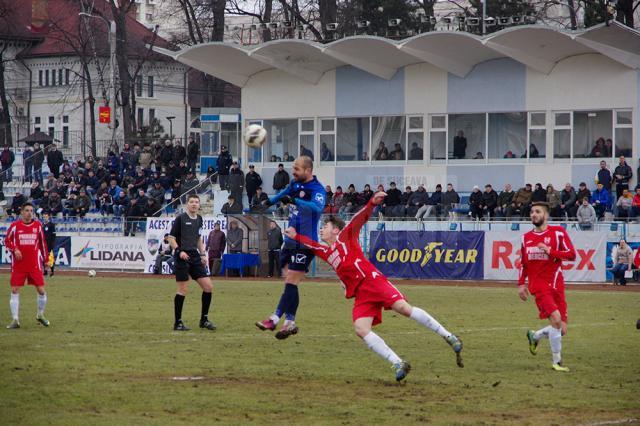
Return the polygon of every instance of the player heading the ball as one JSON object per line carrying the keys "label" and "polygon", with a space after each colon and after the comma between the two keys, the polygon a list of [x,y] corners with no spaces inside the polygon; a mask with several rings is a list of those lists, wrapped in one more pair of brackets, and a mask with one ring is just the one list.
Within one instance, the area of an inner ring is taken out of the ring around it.
{"label": "player heading the ball", "polygon": [[397,381],[403,380],[411,369],[410,364],[399,357],[385,342],[382,338],[372,331],[372,327],[382,322],[382,310],[392,310],[410,318],[440,335],[454,350],[458,366],[463,367],[461,354],[463,347],[462,341],[443,327],[440,323],[421,308],[411,306],[400,291],[366,258],[359,243],[360,230],[370,217],[376,205],[381,204],[387,193],[377,192],[365,206],[352,219],[346,227],[342,219],[331,215],[325,219],[321,232],[321,238],[328,245],[323,245],[289,227],[286,231],[287,237],[310,247],[316,255],[332,266],[344,286],[346,298],[355,298],[352,315],[356,334],[377,354],[391,363]]}
{"label": "player heading the ball", "polygon": [[[289,206],[289,218],[288,225],[294,228],[296,232],[313,239],[317,239],[318,224],[325,205],[326,193],[324,187],[313,174],[313,160],[307,156],[300,156],[294,161],[292,172],[294,180],[279,193],[270,198],[266,204],[271,205],[280,202]],[[273,314],[264,320],[254,323],[261,330],[275,330],[282,316],[286,316],[284,324],[276,334],[276,338],[281,340],[298,333],[298,328],[295,321],[299,300],[298,286],[305,275],[314,256],[312,251],[291,238],[285,238],[280,257],[281,268],[285,268],[285,287],[278,304]]]}
{"label": "player heading the ball", "polygon": [[565,296],[565,288],[562,267],[563,260],[572,261],[576,259],[576,252],[567,232],[563,227],[548,225],[549,207],[547,203],[539,202],[532,204],[530,216],[534,229],[524,234],[522,238],[521,253],[521,261],[518,285],[519,296],[523,301],[527,300],[529,293],[535,297],[540,319],[548,319],[551,324],[537,331],[529,330],[527,334],[530,353],[536,356],[538,343],[542,339],[549,339],[552,355],[552,367],[555,371],[568,372],[568,368],[563,365],[561,353],[562,345],[562,337],[567,331],[567,306]]}
{"label": "player heading the ball", "polygon": [[28,202],[21,207],[20,219],[10,225],[5,238],[5,245],[12,255],[11,278],[10,277],[11,291],[10,308],[13,321],[6,328],[13,329],[20,328],[19,316],[20,288],[24,286],[25,282],[36,287],[37,295],[37,312],[36,321],[47,328],[51,324],[44,316],[44,312],[47,301],[47,295],[44,289],[45,284],[43,265],[47,258],[48,252],[41,223],[34,219],[34,205]]}

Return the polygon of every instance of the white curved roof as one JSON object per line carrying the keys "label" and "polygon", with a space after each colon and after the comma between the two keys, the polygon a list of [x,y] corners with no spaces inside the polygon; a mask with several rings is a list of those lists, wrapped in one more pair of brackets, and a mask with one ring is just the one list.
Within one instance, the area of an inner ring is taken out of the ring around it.
{"label": "white curved roof", "polygon": [[243,48],[233,44],[209,43],[193,46],[177,52],[155,47],[156,51],[172,57],[178,61],[241,87],[256,73],[270,69],[278,69],[312,84],[317,83],[324,73],[341,66],[350,65],[384,79],[391,79],[399,69],[411,64],[426,62],[463,78],[479,63],[496,58],[508,57],[540,72],[549,73],[558,62],[568,57],[586,53],[599,53],[632,69],[640,69],[640,33],[615,21],[607,26],[603,24],[583,31],[565,31],[536,25],[512,27],[484,37],[480,37],[461,32],[439,31],[426,33],[398,42],[374,36],[355,36],[324,44],[301,40],[274,40],[255,47]]}

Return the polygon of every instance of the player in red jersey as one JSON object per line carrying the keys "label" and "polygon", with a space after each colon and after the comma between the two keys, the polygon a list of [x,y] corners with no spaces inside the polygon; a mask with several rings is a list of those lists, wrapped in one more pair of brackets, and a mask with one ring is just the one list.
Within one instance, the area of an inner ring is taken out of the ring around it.
{"label": "player in red jersey", "polygon": [[436,320],[421,308],[411,306],[400,291],[365,257],[359,243],[360,230],[370,217],[375,207],[381,203],[387,194],[379,191],[371,199],[364,208],[359,211],[346,226],[343,220],[332,215],[326,219],[320,233],[321,238],[328,246],[319,243],[301,234],[297,234],[294,228],[290,227],[285,231],[287,236],[311,248],[317,256],[321,258],[334,268],[344,287],[346,298],[355,298],[352,316],[356,334],[377,354],[391,363],[396,375],[397,382],[403,380],[411,369],[410,364],[404,361],[372,330],[372,327],[382,322],[382,309],[392,310],[412,319],[435,332],[445,339],[455,352],[458,365],[462,367],[461,351],[463,346],[461,340],[447,330]]}
{"label": "player in red jersey", "polygon": [[[550,325],[537,331],[529,330],[527,334],[530,351],[534,356],[537,352],[537,346],[540,339],[549,338],[553,358],[552,368],[557,371],[568,372],[568,368],[563,366],[561,357],[562,337],[567,331],[567,306],[565,298],[565,289],[562,268],[563,260],[573,261],[576,257],[576,252],[564,227],[548,225],[549,207],[547,203],[532,203],[530,216],[534,229],[524,234],[522,238],[521,255],[521,261],[518,286],[519,296],[523,301],[527,300],[529,293],[534,296],[539,312],[540,319],[549,319]],[[528,287],[525,282],[528,278]]]}
{"label": "player in red jersey", "polygon": [[11,295],[10,306],[13,322],[6,328],[13,329],[20,328],[19,317],[19,297],[20,288],[27,282],[35,287],[38,294],[37,302],[38,308],[36,319],[41,325],[49,326],[49,321],[43,316],[47,300],[47,296],[44,287],[43,265],[48,252],[41,223],[34,219],[34,205],[26,202],[21,208],[20,219],[10,225],[5,238],[5,246],[12,254],[12,265],[10,282],[11,286]]}

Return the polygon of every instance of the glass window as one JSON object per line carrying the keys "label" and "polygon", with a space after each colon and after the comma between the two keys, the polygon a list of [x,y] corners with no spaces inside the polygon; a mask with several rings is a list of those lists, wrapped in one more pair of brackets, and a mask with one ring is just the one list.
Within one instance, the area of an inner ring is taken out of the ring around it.
{"label": "glass window", "polygon": [[447,133],[443,131],[431,131],[430,136],[431,160],[446,160],[447,148]]}
{"label": "glass window", "polygon": [[529,134],[529,148],[528,157],[532,159],[535,158],[546,158],[546,129],[530,129]]}
{"label": "glass window", "polygon": [[530,126],[533,127],[542,126],[543,128],[546,124],[546,113],[542,112],[533,112],[531,113],[530,114]]}
{"label": "glass window", "polygon": [[45,86],[49,86],[49,70],[47,70],[49,69],[45,70]]}
{"label": "glass window", "polygon": [[52,124],[56,121],[55,120],[54,116],[49,116],[48,118],[48,122],[51,124]]}
{"label": "glass window", "polygon": [[490,113],[488,134],[489,142],[489,158],[493,159],[512,158],[526,158],[527,120],[527,114],[524,112],[512,112],[510,113]]}
{"label": "glass window", "polygon": [[486,114],[450,114],[448,118],[448,132],[451,143],[449,150],[451,155],[449,159],[482,159],[486,157],[485,147],[486,147]]}
{"label": "glass window", "polygon": [[376,148],[372,159],[378,161],[389,160],[406,160],[405,131],[405,118],[401,116],[392,116],[388,117],[372,117],[372,131],[371,146]]}
{"label": "glass window", "polygon": [[292,119],[290,120],[264,120],[263,126],[267,131],[267,140],[263,148],[265,153],[265,160],[272,162],[282,162],[293,161],[297,154],[298,138],[298,119]]}
{"label": "glass window", "polygon": [[56,71],[57,70],[53,69],[51,71],[51,84],[52,86],[56,86],[57,84],[57,78]]}
{"label": "glass window", "polygon": [[412,117],[409,117],[409,129],[423,129],[423,117],[421,116],[416,116]]}
{"label": "glass window", "polygon": [[63,128],[63,145],[64,147],[68,147],[69,145],[69,127],[65,126]]}
{"label": "glass window", "polygon": [[554,158],[570,158],[571,150],[571,129],[555,129],[554,132]]}
{"label": "glass window", "polygon": [[54,137],[55,129],[54,127],[49,127],[48,130],[49,136]]}
{"label": "glass window", "polygon": [[65,115],[64,117],[63,115],[63,123],[69,123],[69,116]]}
{"label": "glass window", "polygon": [[619,125],[631,125],[632,123],[632,111],[617,111],[616,114],[616,124]]}
{"label": "glass window", "polygon": [[40,124],[41,122],[41,118],[39,117],[35,117],[34,119],[34,123],[36,124]]}
{"label": "glass window", "polygon": [[136,96],[138,97],[142,97],[142,91],[143,93],[142,84],[142,76],[137,76],[135,81],[136,87]]}
{"label": "glass window", "polygon": [[616,157],[623,156],[628,157],[632,157],[632,127],[626,128],[615,128],[615,145]]}
{"label": "glass window", "polygon": [[337,161],[368,161],[370,157],[369,155],[370,141],[370,121],[369,117],[361,117],[359,118],[338,118],[337,121],[336,157]]}
{"label": "glass window", "polygon": [[320,162],[334,162],[335,158],[334,154],[335,152],[335,134],[320,134],[320,145],[321,143],[320,152]]}
{"label": "glass window", "polygon": [[301,124],[300,128],[301,132],[313,132],[314,130],[314,120],[312,119],[301,119]]}
{"label": "glass window", "polygon": [[41,128],[39,127],[35,127],[34,130],[36,132],[40,132],[41,130]]}
{"label": "glass window", "polygon": [[408,160],[413,161],[422,162],[424,159],[423,149],[424,147],[424,132],[408,132]]}
{"label": "glass window", "polygon": [[446,129],[446,116],[442,115],[436,115],[431,117],[431,128],[434,129]]}
{"label": "glass window", "polygon": [[300,137],[300,155],[304,155],[309,156],[313,161],[314,157],[313,150],[314,152],[314,139],[315,139],[313,134],[301,134]]}
{"label": "glass window", "polygon": [[148,88],[147,86],[148,97],[152,98],[153,96],[154,98],[154,77],[152,76],[148,76]]}
{"label": "glass window", "polygon": [[573,158],[593,158],[604,157],[611,158],[612,154],[612,110],[606,110],[604,111],[578,111],[574,112],[573,121]]}
{"label": "glass window", "polygon": [[39,70],[38,74],[38,78],[39,86],[43,86],[43,70]]}
{"label": "glass window", "polygon": [[155,118],[155,109],[150,107],[148,115],[149,125],[151,127]]}
{"label": "glass window", "polygon": [[239,123],[220,123],[220,141],[221,145],[227,146],[228,150],[232,157],[239,159],[241,154],[240,147],[240,134]]}
{"label": "glass window", "polygon": [[70,79],[70,71],[71,70],[67,69],[65,71],[65,84],[67,85],[71,84],[69,83]]}
{"label": "glass window", "polygon": [[63,85],[64,84],[63,75],[63,69],[59,69],[58,71],[58,75],[59,85]]}
{"label": "glass window", "polygon": [[137,111],[137,128],[140,129],[143,125],[144,115],[143,108],[138,108]]}
{"label": "glass window", "polygon": [[555,126],[570,126],[570,119],[571,121],[570,113],[566,112],[568,113],[556,113],[555,116]]}
{"label": "glass window", "polygon": [[320,131],[323,132],[335,132],[335,120],[333,119],[321,119],[321,126]]}

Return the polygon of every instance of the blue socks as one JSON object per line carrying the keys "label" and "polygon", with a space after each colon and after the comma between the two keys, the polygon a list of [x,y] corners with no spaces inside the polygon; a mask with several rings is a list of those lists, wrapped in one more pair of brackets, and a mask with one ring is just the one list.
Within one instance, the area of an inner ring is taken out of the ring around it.
{"label": "blue socks", "polygon": [[285,288],[274,314],[280,318],[284,312],[285,316],[285,320],[294,321],[297,310],[299,303],[299,297],[298,286],[293,284],[286,283]]}

